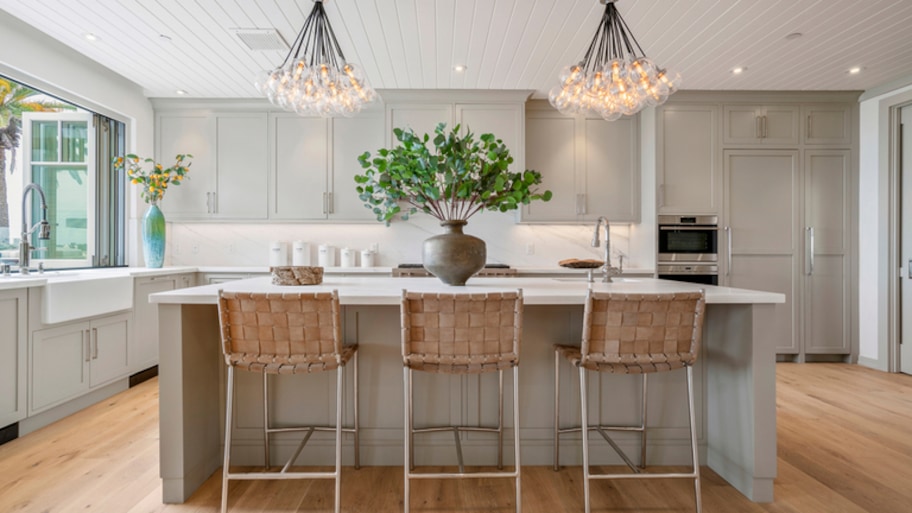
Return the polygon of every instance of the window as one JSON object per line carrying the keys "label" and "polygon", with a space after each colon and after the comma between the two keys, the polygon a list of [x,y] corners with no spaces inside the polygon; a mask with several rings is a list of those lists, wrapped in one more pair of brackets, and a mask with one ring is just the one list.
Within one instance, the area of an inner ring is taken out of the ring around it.
{"label": "window", "polygon": [[[0,145],[0,171],[5,179],[0,183],[0,225],[4,224],[3,210],[6,206],[6,227],[0,226],[0,256],[4,263],[18,264],[18,248],[23,226],[28,230],[29,242],[34,248],[31,257],[32,266],[42,262],[48,268],[95,267],[125,265],[125,180],[111,169],[111,156],[124,153],[125,128],[123,123],[88,111],[0,77],[0,129],[18,136],[7,138],[12,144]],[[39,241],[38,232],[30,230],[45,214],[51,227],[49,239]],[[41,206],[40,196],[35,190],[24,198],[22,191],[31,182],[42,188],[47,204],[46,215]],[[19,94],[3,94],[17,89]],[[17,100],[19,106],[10,106]]]}

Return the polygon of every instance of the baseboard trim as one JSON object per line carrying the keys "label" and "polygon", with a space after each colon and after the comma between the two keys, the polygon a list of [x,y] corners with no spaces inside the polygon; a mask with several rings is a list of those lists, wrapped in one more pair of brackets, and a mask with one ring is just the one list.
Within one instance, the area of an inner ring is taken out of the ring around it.
{"label": "baseboard trim", "polygon": [[154,366],[134,374],[129,377],[129,387],[131,388],[141,383],[158,376],[158,365]]}

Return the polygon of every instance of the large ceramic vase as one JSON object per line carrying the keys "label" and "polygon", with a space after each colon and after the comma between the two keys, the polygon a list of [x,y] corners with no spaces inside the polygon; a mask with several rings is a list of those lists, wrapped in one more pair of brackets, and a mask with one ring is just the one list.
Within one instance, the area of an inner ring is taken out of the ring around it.
{"label": "large ceramic vase", "polygon": [[466,220],[448,220],[441,223],[445,230],[445,233],[431,237],[425,240],[423,246],[423,265],[432,274],[448,285],[460,286],[465,284],[468,279],[484,267],[486,259],[486,246],[484,241],[476,237],[463,233],[463,228],[466,224]]}
{"label": "large ceramic vase", "polygon": [[143,217],[142,224],[142,235],[143,251],[146,267],[153,268],[160,268],[163,266],[165,251],[165,217],[156,203],[151,203]]}

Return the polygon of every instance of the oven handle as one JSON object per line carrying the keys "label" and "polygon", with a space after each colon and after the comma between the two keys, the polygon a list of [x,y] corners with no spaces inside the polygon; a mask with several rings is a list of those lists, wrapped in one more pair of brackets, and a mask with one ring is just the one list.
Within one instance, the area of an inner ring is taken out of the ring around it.
{"label": "oven handle", "polygon": [[717,231],[720,229],[718,227],[708,226],[674,226],[662,225],[664,226],[659,226],[659,230],[672,231],[670,230],[685,231]]}
{"label": "oven handle", "polygon": [[726,276],[730,276],[731,272],[732,262],[732,234],[730,226],[726,226],[724,229],[726,233],[727,249],[727,255]]}

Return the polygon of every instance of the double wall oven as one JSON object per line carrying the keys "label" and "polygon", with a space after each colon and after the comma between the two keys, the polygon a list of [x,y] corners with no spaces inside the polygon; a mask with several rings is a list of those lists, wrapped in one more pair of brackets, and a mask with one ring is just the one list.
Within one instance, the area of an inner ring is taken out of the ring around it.
{"label": "double wall oven", "polygon": [[657,272],[658,278],[695,283],[717,285],[719,276],[719,260],[718,256],[719,236],[718,217],[710,215],[658,215],[658,245]]}

